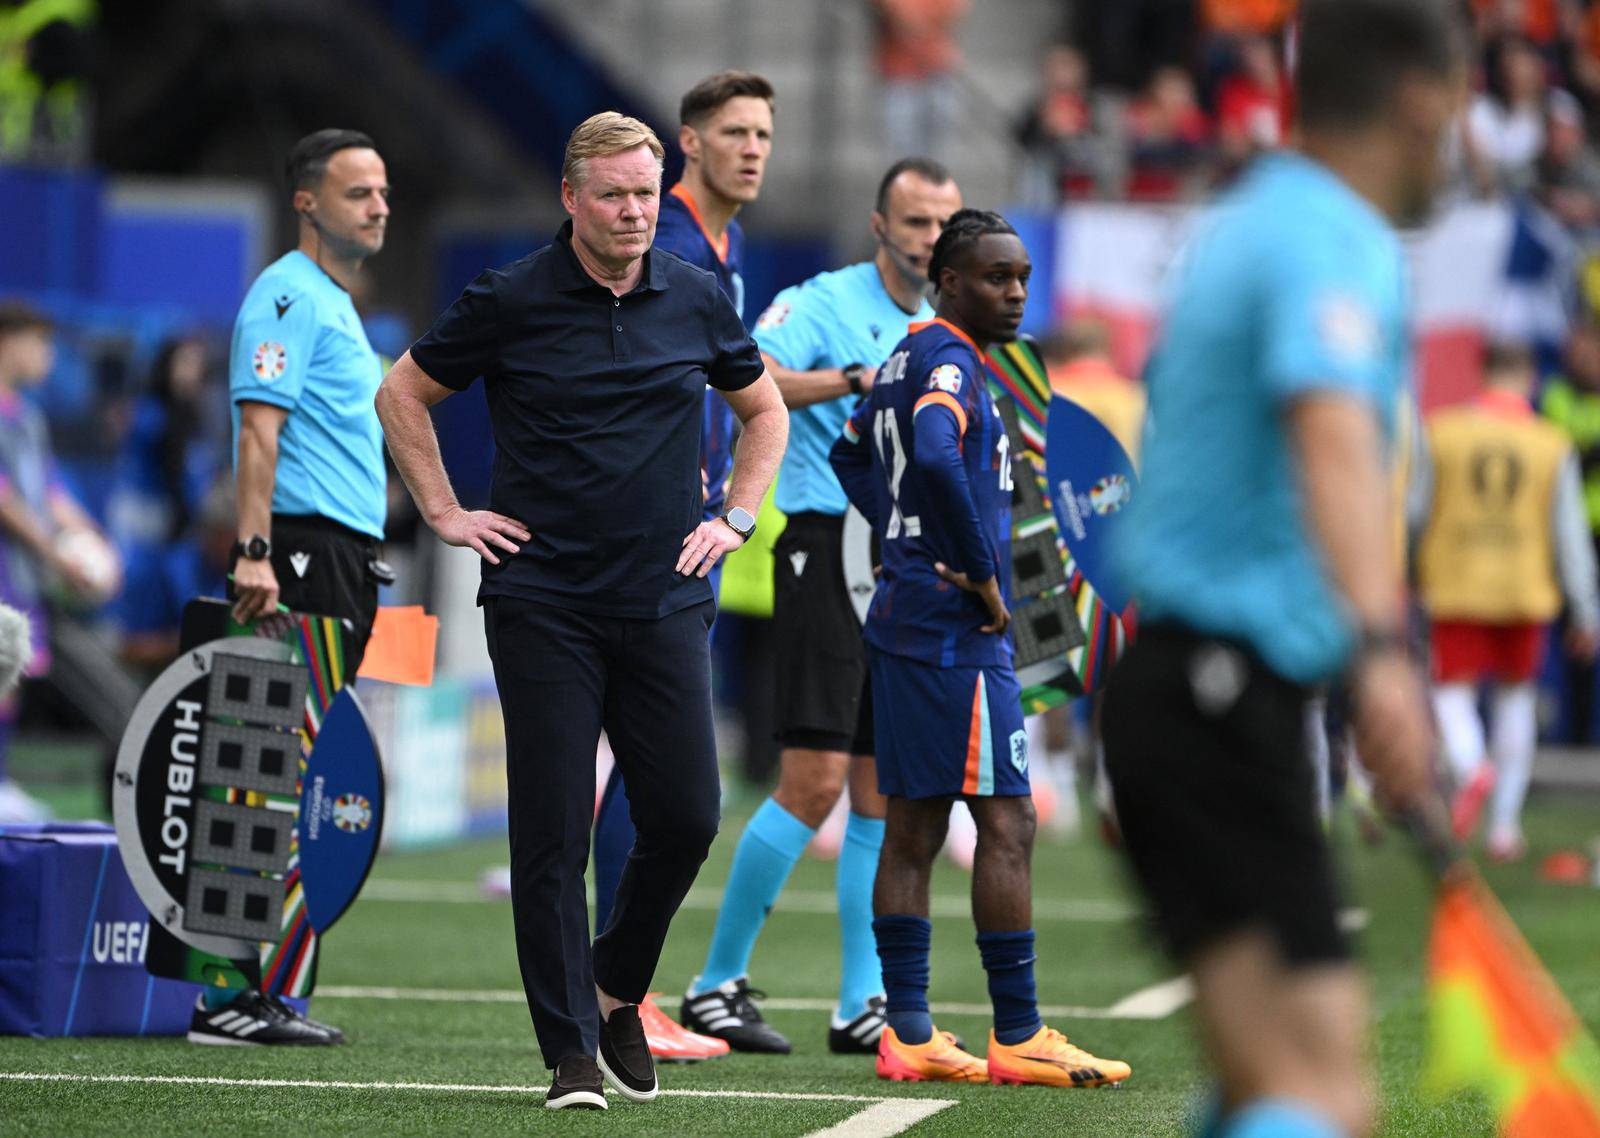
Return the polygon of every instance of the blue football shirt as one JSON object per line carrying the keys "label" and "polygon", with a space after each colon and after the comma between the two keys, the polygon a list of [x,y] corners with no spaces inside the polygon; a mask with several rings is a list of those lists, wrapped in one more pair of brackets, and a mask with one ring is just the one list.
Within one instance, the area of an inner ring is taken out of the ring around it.
{"label": "blue football shirt", "polygon": [[247,294],[233,328],[229,370],[235,466],[243,401],[273,404],[290,412],[280,435],[272,509],[275,514],[319,515],[381,540],[386,519],[386,478],[381,427],[372,402],[384,374],[378,357],[370,345],[349,294],[310,258],[296,249],[264,269]]}
{"label": "blue football shirt", "polygon": [[1172,620],[1196,631],[1241,640],[1284,677],[1307,684],[1329,677],[1345,665],[1354,633],[1307,527],[1285,412],[1294,398],[1313,391],[1345,393],[1367,404],[1389,432],[1409,365],[1402,247],[1387,222],[1329,170],[1304,156],[1288,153],[1264,157],[1206,221],[1175,266],[1163,333],[1148,366],[1149,410],[1141,481],[1114,551],[1141,605],[1142,621]]}
{"label": "blue football shirt", "polygon": [[[917,313],[905,313],[887,292],[875,264],[869,261],[822,274],[780,292],[759,320],[753,333],[761,349],[786,368],[803,371],[843,367],[858,362],[875,368],[885,360],[913,322],[931,321],[934,312],[925,299]],[[858,400],[847,396],[791,411],[788,446],[780,470],[775,497],[777,507],[786,514],[812,511],[835,516],[843,516],[849,504],[828,462],[829,451]]]}
{"label": "blue football shirt", "polygon": [[873,388],[848,419],[830,456],[843,489],[872,524],[881,544],[882,572],[862,633],[880,651],[943,667],[991,666],[1012,661],[1011,638],[980,631],[991,617],[979,596],[942,580],[934,566],[939,562],[979,583],[998,575],[1002,596],[1009,597],[1012,478],[1008,436],[987,388],[986,373],[973,341],[953,325],[937,320],[913,326],[884,365]]}
{"label": "blue football shirt", "polygon": [[[741,274],[745,238],[737,220],[730,220],[721,250],[716,247],[703,223],[695,203],[680,183],[662,198],[653,247],[671,253],[714,274],[738,314],[743,320],[744,284]],[[724,398],[709,387],[703,395],[701,466],[707,489],[703,514],[707,521],[720,515],[724,510],[727,484],[732,468],[732,448],[738,420]]]}

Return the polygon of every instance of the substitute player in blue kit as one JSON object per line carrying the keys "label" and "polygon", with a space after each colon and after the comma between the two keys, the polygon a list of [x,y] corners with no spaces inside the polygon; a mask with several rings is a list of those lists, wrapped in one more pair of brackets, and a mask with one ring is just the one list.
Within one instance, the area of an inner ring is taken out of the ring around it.
{"label": "substitute player in blue kit", "polygon": [[869,226],[879,246],[873,259],[819,275],[779,293],[756,325],[755,335],[792,417],[791,443],[778,478],[775,501],[788,520],[774,548],[774,637],[777,647],[777,735],[782,746],[778,788],[754,813],[741,835],[704,965],[685,993],[680,1019],[694,1031],[719,1036],[740,1052],[788,1053],[791,1043],[762,1018],[748,976],[751,953],[789,873],[848,785],[850,809],[835,877],[842,953],[838,1002],[827,1032],[828,1047],[835,1053],[874,1053],[883,1024],[882,981],[871,934],[871,893],[884,827],[872,761],[872,725],[860,624],[844,580],[841,551],[846,499],[828,463],[828,450],[881,363],[912,322],[929,319],[927,264],[945,222],[961,205],[960,191],[946,169],[926,159],[908,158],[893,163],[882,178]]}
{"label": "substitute player in blue kit", "polygon": [[1464,93],[1463,37],[1448,0],[1307,0],[1299,37],[1299,151],[1266,156],[1244,176],[1180,260],[1162,337],[1147,370],[1151,413],[1140,488],[1130,505],[1116,551],[1141,606],[1140,636],[1109,679],[1103,717],[1107,762],[1127,852],[1170,954],[1194,978],[1199,1022],[1222,1092],[1206,1134],[1222,1138],[1334,1138],[1369,1134],[1374,1122],[1366,984],[1338,921],[1340,896],[1308,761],[1305,710],[1311,686],[1342,676],[1350,694],[1358,751],[1389,803],[1410,807],[1429,793],[1432,734],[1419,671],[1407,657],[1391,502],[1395,411],[1406,382],[1409,351],[1403,249],[1390,224],[1420,218],[1436,184],[1443,138]]}
{"label": "substitute player in blue kit", "polygon": [[[878,1044],[877,1072],[883,1079],[1094,1086],[1119,1082],[1132,1072],[1125,1062],[1097,1059],[1042,1023],[1035,998],[1030,864],[1035,825],[1028,775],[1027,743],[1009,629],[1011,462],[1007,432],[987,389],[982,354],[989,344],[1016,338],[1033,266],[1013,227],[993,212],[963,209],[948,219],[927,270],[938,291],[937,319],[913,325],[879,371],[871,394],[850,417],[829,458],[846,494],[872,524],[882,546],[882,574],[865,626],[872,686],[879,790],[888,797],[885,837],[875,885],[873,926],[887,996],[886,1023]],[[995,1013],[986,1063],[932,1025],[927,998],[930,947],[929,878],[956,797],[967,802],[978,829],[972,893],[973,914]]]}

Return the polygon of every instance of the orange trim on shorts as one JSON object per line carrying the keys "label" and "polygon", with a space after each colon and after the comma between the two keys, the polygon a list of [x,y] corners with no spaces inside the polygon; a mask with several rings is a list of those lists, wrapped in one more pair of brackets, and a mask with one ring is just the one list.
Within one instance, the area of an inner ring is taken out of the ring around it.
{"label": "orange trim on shorts", "polygon": [[958,400],[948,392],[940,391],[931,391],[923,394],[914,405],[913,416],[926,406],[933,405],[943,405],[954,413],[958,421],[959,435],[964,436],[968,425],[966,413]]}
{"label": "orange trim on shorts", "polygon": [[984,689],[982,684],[975,685],[971,711],[964,780],[962,790],[963,795],[974,796],[979,793],[981,770],[981,757],[983,738],[983,721],[981,701],[984,696]]}

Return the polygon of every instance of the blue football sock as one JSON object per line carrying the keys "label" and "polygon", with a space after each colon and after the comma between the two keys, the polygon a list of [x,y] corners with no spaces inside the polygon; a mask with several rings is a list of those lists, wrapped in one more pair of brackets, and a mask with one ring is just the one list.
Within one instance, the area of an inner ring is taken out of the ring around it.
{"label": "blue football sock", "polygon": [[1221,1138],[1346,1138],[1342,1131],[1329,1119],[1303,1103],[1286,1099],[1259,1100],[1234,1113],[1220,1130]]}
{"label": "blue football sock", "polygon": [[1041,1029],[1042,1023],[1037,1008],[1034,974],[1035,953],[1033,929],[1019,931],[979,933],[977,939],[993,1008],[995,1038],[1002,1045],[1013,1045],[1029,1039]]}
{"label": "blue football sock", "polygon": [[595,896],[595,919],[592,932],[597,936],[605,930],[609,921],[619,883],[636,835],[620,770],[614,767],[607,782],[593,836]]}
{"label": "blue football sock", "polygon": [[751,818],[737,846],[705,966],[694,984],[694,993],[704,992],[747,974],[750,955],[767,916],[792,869],[815,832],[769,797]]}
{"label": "blue football sock", "polygon": [[888,1024],[900,1041],[910,1044],[926,1043],[931,1039],[933,1027],[927,999],[930,974],[931,924],[927,918],[907,915],[888,915],[874,918],[872,927],[881,964],[886,997],[886,1013]]}
{"label": "blue football sock", "polygon": [[848,817],[843,846],[837,863],[836,886],[842,958],[838,1013],[840,1019],[847,1022],[866,1012],[867,998],[883,992],[883,980],[872,929],[872,895],[886,821],[863,816],[852,811]]}

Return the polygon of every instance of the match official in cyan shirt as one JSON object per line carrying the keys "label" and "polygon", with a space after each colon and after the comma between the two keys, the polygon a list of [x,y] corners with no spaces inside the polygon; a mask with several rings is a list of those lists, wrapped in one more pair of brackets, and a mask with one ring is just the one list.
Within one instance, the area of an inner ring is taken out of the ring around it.
{"label": "match official in cyan shirt", "polygon": [[[707,632],[715,611],[707,573],[753,533],[755,513],[779,464],[787,436],[787,411],[757,349],[713,275],[652,246],[660,199],[663,148],[644,124],[609,111],[585,121],[568,140],[561,199],[571,218],[551,245],[478,277],[388,374],[376,399],[390,449],[428,524],[448,543],[474,548],[484,559],[480,600],[506,724],[513,906],[520,966],[541,1052],[555,1074],[547,1105],[604,1107],[601,1072],[620,1093],[641,1102],[656,1096],[657,1083],[636,1006],[646,995],[671,920],[694,879],[717,830],[719,790],[711,712]],[[608,925],[591,947],[584,882],[594,801],[594,756],[604,727],[628,786],[637,833]],[[428,407],[484,376],[496,447],[489,510],[467,511],[457,501],[442,465]],[[707,385],[722,392],[743,425],[724,514],[703,522],[699,454],[702,395]]]}

